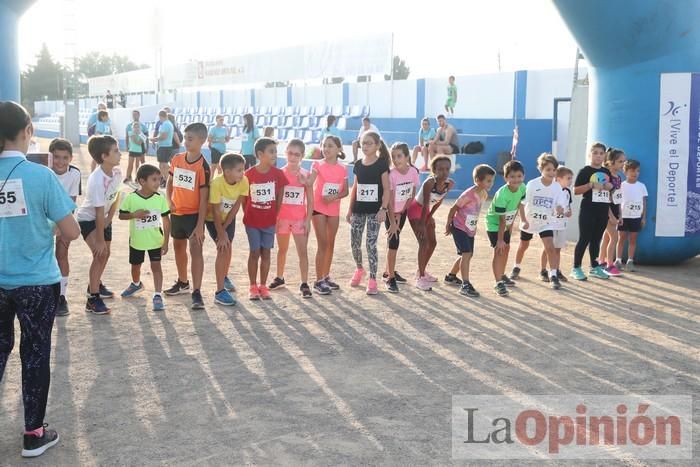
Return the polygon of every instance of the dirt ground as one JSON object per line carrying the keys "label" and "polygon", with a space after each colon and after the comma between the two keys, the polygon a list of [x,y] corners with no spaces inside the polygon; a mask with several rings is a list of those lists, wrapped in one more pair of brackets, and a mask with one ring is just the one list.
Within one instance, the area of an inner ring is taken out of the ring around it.
{"label": "dirt ground", "polygon": [[[543,461],[454,461],[451,456],[451,399],[453,395],[586,394],[698,394],[700,390],[700,257],[676,267],[643,267],[620,278],[566,284],[558,293],[537,279],[540,249],[534,241],[523,266],[522,279],[507,299],[494,295],[490,270],[491,252],[480,222],[471,280],[482,295],[478,300],[462,297],[454,287],[439,282],[432,292],[423,292],[406,283],[399,294],[366,295],[364,290],[346,286],[354,267],[350,252],[349,225],[341,223],[332,273],[344,288],[330,296],[303,300],[298,293],[298,262],[292,248],[288,260],[288,289],[274,293],[271,302],[247,301],[247,243],[239,215],[231,277],[239,287],[237,307],[224,307],[213,304],[215,246],[207,237],[203,291],[207,310],[191,311],[189,295],[166,299],[166,312],[150,311],[152,280],[146,266],[143,279],[148,291],[135,298],[110,300],[111,316],[93,316],[83,311],[90,253],[82,239],[71,245],[70,317],[56,319],[52,358],[52,381],[46,421],[60,432],[61,442],[31,465],[339,465],[542,465]],[[0,465],[30,465],[20,459],[22,414],[18,342],[0,386]],[[117,294],[129,284],[128,222],[115,220],[111,258],[103,280]],[[439,244],[428,270],[442,278],[456,256],[452,239],[439,235]],[[416,242],[407,225],[396,269],[410,278],[415,267]],[[697,465],[692,462],[632,460],[591,463],[586,465]],[[164,259],[165,285],[169,286],[176,277],[172,249]],[[73,160],[83,171],[84,186],[90,169],[86,149]],[[563,252],[562,270],[571,270],[573,244]],[[448,205],[437,212],[437,226],[444,225]],[[380,241],[381,269],[387,245]],[[695,423],[695,451],[700,446]],[[583,460],[555,464],[583,465]],[[310,241],[311,265],[316,246]]]}

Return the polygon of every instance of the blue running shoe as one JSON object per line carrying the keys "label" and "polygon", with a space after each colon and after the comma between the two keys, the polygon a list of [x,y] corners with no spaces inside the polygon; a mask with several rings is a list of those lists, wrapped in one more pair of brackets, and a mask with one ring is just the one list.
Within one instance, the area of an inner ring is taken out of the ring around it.
{"label": "blue running shoe", "polygon": [[228,291],[224,289],[216,293],[214,298],[215,302],[221,305],[228,306],[233,306],[237,303],[235,299]]}
{"label": "blue running shoe", "polygon": [[137,285],[132,282],[131,282],[127,288],[121,293],[121,297],[124,298],[130,297],[134,295],[139,292],[143,291],[144,289],[143,283],[141,282]]}
{"label": "blue running shoe", "polygon": [[153,298],[153,311],[163,311],[165,308],[164,301],[161,295],[155,295]]}
{"label": "blue running shoe", "polygon": [[587,280],[587,278],[585,274],[581,268],[577,267],[572,269],[571,276],[573,278],[576,280],[582,281]]}
{"label": "blue running shoe", "polygon": [[236,288],[232,281],[230,280],[228,276],[227,275],[224,279],[224,287],[227,291],[231,292],[235,292],[236,290]]}

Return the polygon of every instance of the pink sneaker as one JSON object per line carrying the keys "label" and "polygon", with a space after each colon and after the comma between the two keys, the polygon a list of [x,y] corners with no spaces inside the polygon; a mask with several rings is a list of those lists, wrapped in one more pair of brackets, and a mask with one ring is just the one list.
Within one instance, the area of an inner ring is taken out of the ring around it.
{"label": "pink sneaker", "polygon": [[362,268],[357,268],[354,273],[350,282],[350,286],[352,287],[356,287],[359,285],[363,278],[365,274],[365,270]]}
{"label": "pink sneaker", "polygon": [[613,265],[605,269],[608,274],[615,277],[622,276],[622,273],[618,268]]}
{"label": "pink sneaker", "polygon": [[425,277],[423,277],[416,279],[416,281],[415,286],[421,290],[426,291],[431,291],[432,287],[430,283]]}
{"label": "pink sneaker", "polygon": [[424,277],[428,282],[438,282],[438,278],[434,276],[433,276],[426,271]]}
{"label": "pink sneaker", "polygon": [[368,279],[368,284],[366,290],[367,295],[375,295],[378,293],[378,289],[376,279],[372,278]]}

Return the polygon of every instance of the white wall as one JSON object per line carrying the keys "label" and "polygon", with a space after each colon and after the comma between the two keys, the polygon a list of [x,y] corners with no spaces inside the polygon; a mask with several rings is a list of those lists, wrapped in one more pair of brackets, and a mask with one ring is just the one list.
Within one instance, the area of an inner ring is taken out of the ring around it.
{"label": "white wall", "polygon": [[[549,119],[553,117],[553,99],[559,97],[571,97],[573,85],[573,69],[560,69],[556,70],[544,70],[528,71],[527,78],[527,95],[526,118],[531,119]],[[585,68],[579,73],[586,74]]]}
{"label": "white wall", "polygon": [[[455,112],[455,118],[474,118],[487,119],[502,118],[512,118],[514,88],[514,72],[463,76],[456,77],[455,83],[458,89],[458,96]],[[444,107],[447,97],[447,79],[426,79],[426,100],[425,107],[427,115],[432,116],[444,112]]]}
{"label": "white wall", "polygon": [[180,91],[177,96],[177,100],[178,106],[185,107],[197,107],[197,96],[195,91]]}
{"label": "white wall", "polygon": [[220,92],[217,90],[213,91],[204,91],[200,92],[200,106],[205,107],[213,107],[218,108],[220,105]]}
{"label": "white wall", "polygon": [[255,103],[256,107],[261,106],[286,106],[287,100],[287,88],[262,88],[255,90]]}
{"label": "white wall", "polygon": [[343,100],[343,83],[338,83],[324,86],[325,98],[325,106],[342,106]]}
{"label": "white wall", "polygon": [[[370,83],[362,82],[364,83],[349,83],[349,105],[368,105],[368,97],[369,93],[368,88]],[[374,115],[374,105],[372,105],[372,112]]]}
{"label": "white wall", "polygon": [[227,90],[224,90],[224,107],[234,107],[246,106],[250,105],[250,91],[241,89],[231,89]]}

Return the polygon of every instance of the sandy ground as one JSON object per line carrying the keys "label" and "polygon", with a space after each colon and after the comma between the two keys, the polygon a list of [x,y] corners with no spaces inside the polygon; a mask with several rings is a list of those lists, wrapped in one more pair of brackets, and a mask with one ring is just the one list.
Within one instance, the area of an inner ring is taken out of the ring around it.
{"label": "sandy ground", "polygon": [[[638,272],[614,280],[569,284],[557,293],[537,279],[540,247],[534,246],[527,255],[521,280],[508,298],[500,298],[491,291],[490,250],[483,230],[478,236],[471,280],[483,296],[476,300],[460,296],[457,289],[439,282],[432,292],[422,292],[407,283],[398,295],[382,292],[374,298],[346,286],[354,266],[350,252],[349,226],[341,224],[333,270],[343,289],[330,296],[301,301],[296,255],[289,253],[287,281],[292,284],[268,302],[250,303],[245,295],[247,244],[239,218],[231,276],[239,288],[239,305],[227,308],[213,304],[215,245],[207,238],[204,292],[206,311],[190,311],[188,296],[168,298],[166,312],[150,312],[151,275],[145,266],[144,281],[149,292],[129,300],[111,299],[112,315],[92,316],[83,311],[90,253],[82,239],[71,246],[70,317],[56,319],[52,360],[52,378],[47,421],[61,433],[61,442],[31,465],[210,465],[241,464],[542,465],[543,461],[454,461],[451,456],[451,399],[453,395],[487,394],[698,394],[700,387],[700,328],[699,257],[678,267],[640,267]],[[17,344],[0,387],[0,465],[29,465],[20,459],[22,418],[19,354]],[[103,282],[118,293],[129,283],[127,222],[115,220],[112,254]],[[441,236],[429,270],[442,278],[455,255],[452,239]],[[399,252],[398,271],[412,277],[416,242],[407,226]],[[586,465],[693,465],[692,461],[630,461],[602,461]],[[166,286],[176,278],[171,252],[164,260]],[[89,158],[85,150],[73,160],[88,178]],[[570,270],[573,250],[571,244],[563,255],[563,270]],[[437,213],[438,226],[444,225],[447,205]],[[385,256],[385,242],[380,242],[380,257]],[[568,461],[567,465],[582,465],[583,461]],[[696,424],[695,451],[699,447]]]}

